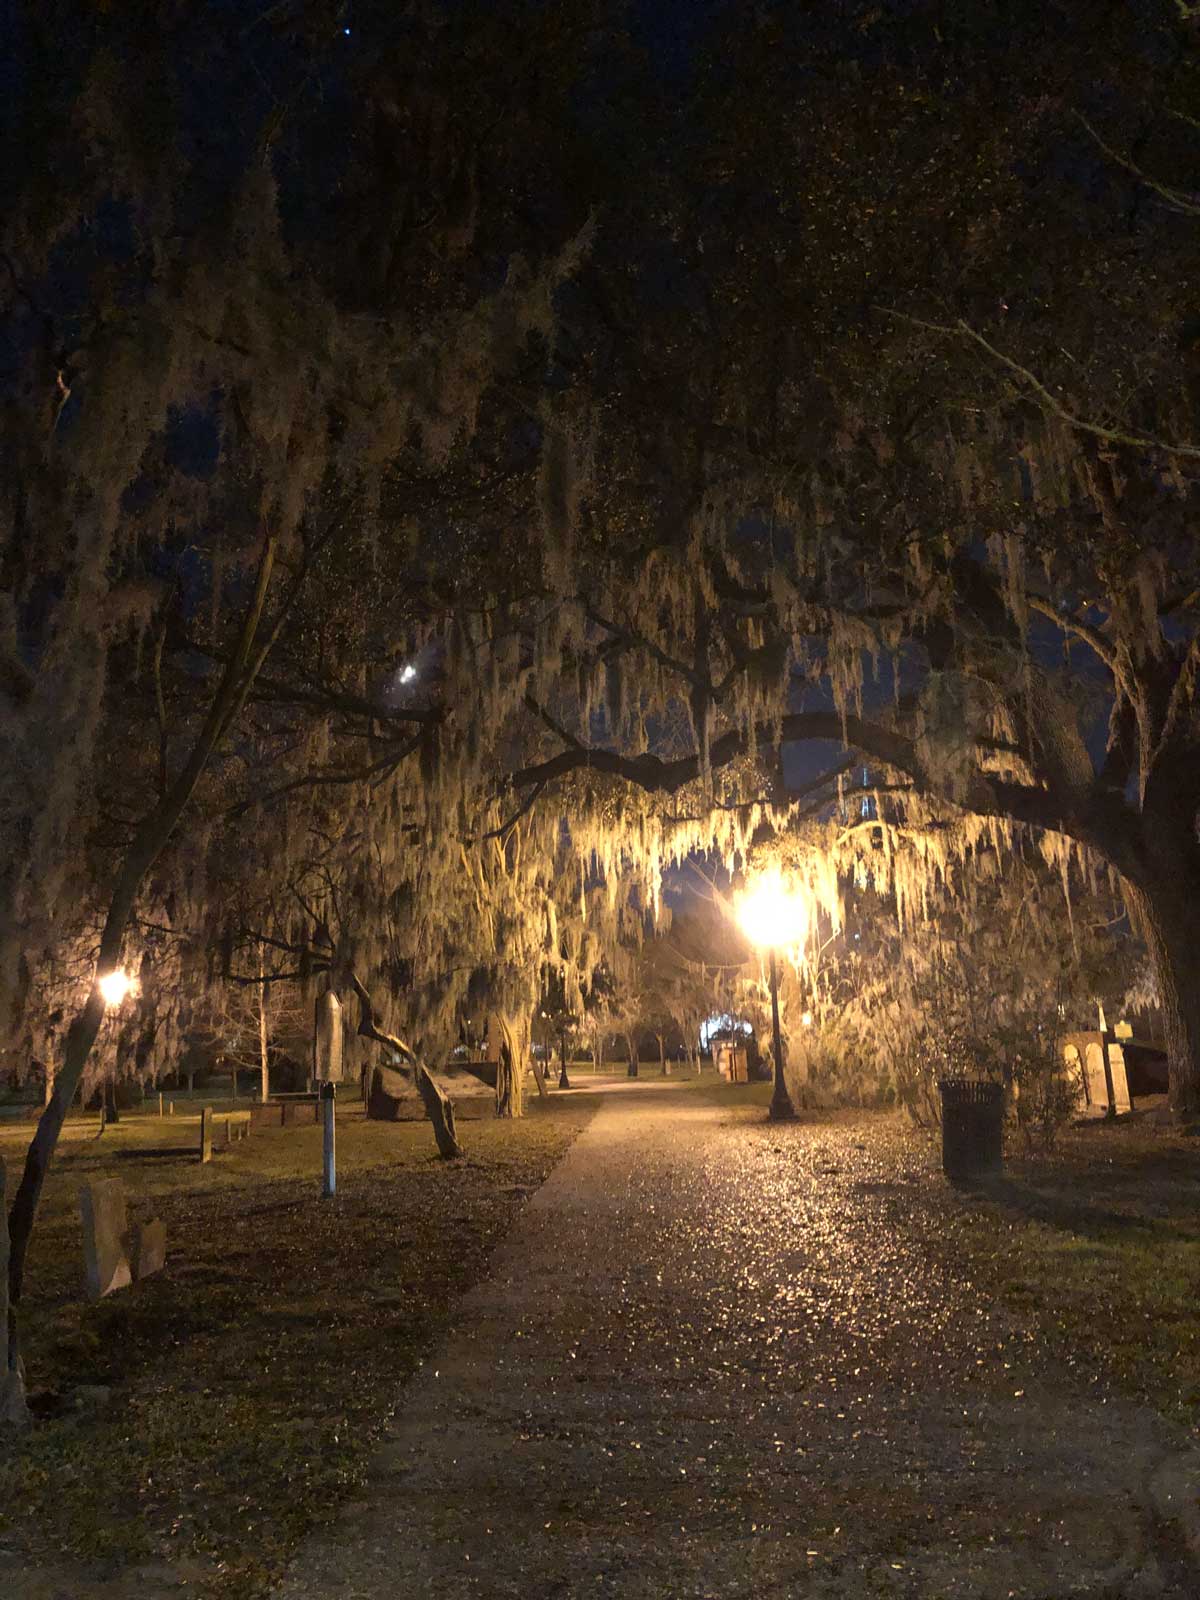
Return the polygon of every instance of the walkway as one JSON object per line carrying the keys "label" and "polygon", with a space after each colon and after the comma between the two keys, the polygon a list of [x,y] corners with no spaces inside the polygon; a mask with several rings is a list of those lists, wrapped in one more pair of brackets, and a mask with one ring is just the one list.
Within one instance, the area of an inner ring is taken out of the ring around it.
{"label": "walkway", "polygon": [[918,1596],[925,1600],[1064,1600],[1068,1596],[1183,1596],[1177,1561],[1162,1540],[1163,1463],[1177,1446],[1154,1416],[1047,1365],[1025,1331],[954,1276],[930,1206],[928,1165],[906,1145],[851,1126],[769,1126],[758,1113],[717,1109],[692,1092],[650,1082],[607,1094],[602,1109],[525,1212],[485,1281],[465,1299],[455,1334],[402,1393],[392,1437],[376,1461],[372,1492],[302,1548],[280,1600],[465,1600],[469,1597],[654,1597]]}

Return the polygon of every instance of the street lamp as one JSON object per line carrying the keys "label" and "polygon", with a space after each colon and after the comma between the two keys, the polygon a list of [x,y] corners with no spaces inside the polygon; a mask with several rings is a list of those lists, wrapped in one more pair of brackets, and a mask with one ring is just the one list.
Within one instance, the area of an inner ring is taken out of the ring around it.
{"label": "street lamp", "polygon": [[98,987],[106,1006],[117,1006],[136,988],[136,981],[121,969],[113,969],[98,978]]}
{"label": "street lamp", "polygon": [[739,899],[738,916],[743,931],[752,942],[768,949],[774,1049],[774,1086],[769,1111],[770,1120],[795,1120],[796,1113],[786,1087],[778,1002],[777,949],[802,944],[807,927],[807,915],[803,900],[787,888],[779,872],[775,869],[759,878]]}

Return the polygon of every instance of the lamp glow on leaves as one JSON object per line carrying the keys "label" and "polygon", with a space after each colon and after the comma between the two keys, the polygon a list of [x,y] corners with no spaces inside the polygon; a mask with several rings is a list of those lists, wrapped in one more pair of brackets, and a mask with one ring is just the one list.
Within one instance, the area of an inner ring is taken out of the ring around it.
{"label": "lamp glow on leaves", "polygon": [[796,947],[804,943],[808,926],[808,915],[804,900],[788,887],[776,869],[759,876],[738,898],[737,909],[738,922],[748,938],[757,945],[775,949]]}

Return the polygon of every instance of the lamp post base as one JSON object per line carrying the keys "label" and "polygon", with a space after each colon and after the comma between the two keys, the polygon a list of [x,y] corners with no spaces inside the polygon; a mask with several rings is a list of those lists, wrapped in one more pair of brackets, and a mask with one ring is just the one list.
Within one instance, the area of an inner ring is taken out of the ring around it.
{"label": "lamp post base", "polygon": [[777,1096],[773,1097],[769,1107],[768,1119],[772,1121],[787,1121],[796,1120],[797,1113],[790,1099],[786,1095],[782,1097]]}

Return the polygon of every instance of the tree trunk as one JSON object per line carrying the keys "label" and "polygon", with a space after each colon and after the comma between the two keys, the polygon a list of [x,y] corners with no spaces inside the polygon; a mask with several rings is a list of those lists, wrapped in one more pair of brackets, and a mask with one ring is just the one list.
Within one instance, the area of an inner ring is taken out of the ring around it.
{"label": "tree trunk", "polygon": [[627,1077],[636,1079],[639,1075],[639,1065],[634,1034],[626,1034],[628,1050],[628,1056]]}
{"label": "tree trunk", "polygon": [[660,1066],[663,1076],[670,1076],[670,1067],[665,1055],[664,1036],[660,1034],[656,1035],[659,1046],[660,1058]]}
{"label": "tree trunk", "polygon": [[439,1151],[444,1159],[457,1159],[465,1154],[457,1139],[452,1101],[439,1087],[411,1049],[398,1037],[383,1029],[367,990],[355,974],[350,972],[350,980],[360,1002],[359,1034],[383,1045],[392,1052],[394,1060],[403,1064],[413,1075],[414,1081],[432,1125]]}
{"label": "tree trunk", "polygon": [[1132,923],[1147,945],[1157,981],[1168,1060],[1170,1107],[1176,1118],[1187,1123],[1200,1118],[1200,883],[1194,882],[1182,851],[1176,872],[1165,878],[1122,884]]}
{"label": "tree trunk", "polygon": [[7,1225],[6,1192],[6,1167],[0,1157],[0,1439],[5,1432],[25,1425],[29,1419],[25,1399],[23,1370],[19,1360],[15,1336],[15,1320],[10,1319],[8,1284],[9,1237]]}
{"label": "tree trunk", "polygon": [[67,1114],[107,1010],[98,984],[101,977],[120,968],[125,935],[143,880],[170,839],[217,744],[238,713],[265,658],[266,648],[253,649],[265,607],[275,555],[274,537],[267,538],[254,590],[236,645],[229,658],[208,713],[185,763],[166,794],[138,826],[115,880],[101,937],[95,976],[87,1000],[68,1027],[60,1070],[56,1073],[52,1093],[29,1146],[22,1175],[9,1212],[10,1253],[8,1274],[13,1346],[16,1350],[16,1311],[21,1298],[25,1262],[45,1178]]}
{"label": "tree trunk", "polygon": [[524,1115],[524,1084],[527,1056],[526,1020],[511,1013],[492,1013],[491,1023],[499,1035],[496,1086],[496,1113],[497,1117],[516,1118]]}

